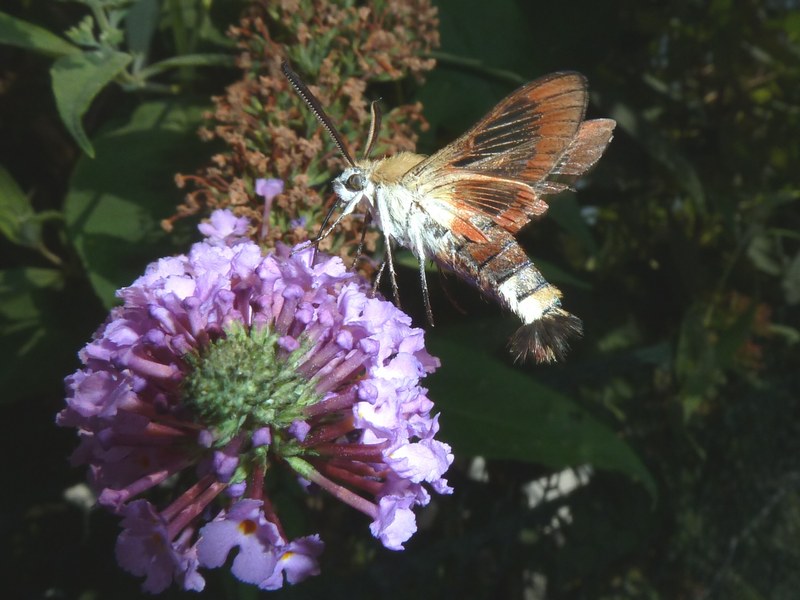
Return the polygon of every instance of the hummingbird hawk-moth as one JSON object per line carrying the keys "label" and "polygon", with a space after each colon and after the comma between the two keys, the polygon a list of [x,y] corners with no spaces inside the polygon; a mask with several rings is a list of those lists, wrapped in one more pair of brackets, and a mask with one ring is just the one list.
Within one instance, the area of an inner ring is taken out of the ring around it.
{"label": "hummingbird hawk-moth", "polygon": [[[338,199],[322,226],[317,243],[360,204],[366,205],[366,220],[371,220],[384,234],[388,269],[397,301],[397,289],[392,253],[392,243],[409,248],[419,261],[420,278],[428,319],[432,322],[425,270],[428,259],[475,285],[479,290],[516,314],[524,322],[509,342],[518,359],[532,357],[538,362],[551,362],[562,358],[568,348],[568,338],[582,333],[582,321],[561,307],[561,290],[547,282],[513,236],[532,219],[542,216],[548,208],[546,197],[565,190],[596,163],[611,140],[616,121],[609,119],[584,120],[588,99],[587,80],[577,72],[559,72],[539,78],[514,91],[458,139],[430,156],[404,152],[377,160],[368,158],[381,126],[377,102],[372,102],[372,123],[363,158],[354,161],[324,109],[285,61],[282,71],[332,137],[349,166],[332,183]],[[329,228],[325,227],[336,207],[341,207],[341,214]]]}

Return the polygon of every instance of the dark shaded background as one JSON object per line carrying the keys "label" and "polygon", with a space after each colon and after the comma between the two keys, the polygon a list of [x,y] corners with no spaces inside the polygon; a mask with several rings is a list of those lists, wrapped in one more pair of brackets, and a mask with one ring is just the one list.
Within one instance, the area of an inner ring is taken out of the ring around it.
{"label": "dark shaded background", "polygon": [[[795,598],[800,587],[800,474],[798,322],[800,295],[800,5],[793,0],[644,2],[633,0],[554,2],[440,0],[440,61],[423,86],[402,91],[423,101],[430,126],[419,147],[428,153],[457,136],[518,84],[554,70],[577,70],[589,77],[592,93],[590,116],[611,116],[620,124],[603,161],[574,194],[558,199],[545,220],[525,230],[520,239],[548,277],[565,291],[565,305],[585,322],[586,334],[563,365],[511,369],[503,344],[516,324],[451,277],[433,287],[437,325],[429,340],[444,366],[428,383],[442,414],[442,439],[452,441],[459,457],[450,474],[456,495],[439,500],[420,515],[421,529],[402,554],[386,551],[369,538],[366,519],[331,502],[307,519],[326,541],[322,577],[274,594],[278,597],[653,598]],[[64,491],[83,481],[84,474],[67,466],[76,435],[53,425],[63,401],[62,378],[78,366],[76,353],[107,314],[96,294],[98,273],[87,274],[81,258],[91,240],[56,219],[44,224],[44,242],[62,261],[55,281],[41,252],[0,238],[0,374],[4,435],[0,437],[7,491],[2,495],[0,581],[8,598],[139,598],[139,582],[117,568],[113,556],[117,519],[65,499]],[[67,211],[87,185],[150,199],[153,219],[125,224],[139,235],[115,240],[103,278],[123,285],[152,258],[184,250],[195,236],[188,225],[169,238],[157,226],[181,197],[171,182],[174,172],[190,172],[213,151],[196,139],[192,123],[161,136],[102,137],[104,129],[125,121],[148,97],[106,90],[84,121],[99,154],[94,163],[83,157],[59,121],[50,89],[49,59],[0,45],[0,162],[30,198],[36,211]],[[12,1],[3,10],[59,33],[83,15],[78,5]],[[571,468],[594,465],[578,487],[531,505],[523,487],[531,481],[566,482]],[[202,107],[237,76],[232,70],[210,69],[196,76],[189,99]],[[133,174],[149,157],[148,178],[133,192],[99,161],[115,154]],[[259,594],[222,573],[209,577],[208,597],[249,598]],[[406,307],[420,315],[415,274],[412,268],[401,274]],[[219,30],[236,19],[237,4],[211,11]],[[469,476],[472,454],[488,457],[483,477]],[[466,315],[452,308],[446,295],[456,296]]]}

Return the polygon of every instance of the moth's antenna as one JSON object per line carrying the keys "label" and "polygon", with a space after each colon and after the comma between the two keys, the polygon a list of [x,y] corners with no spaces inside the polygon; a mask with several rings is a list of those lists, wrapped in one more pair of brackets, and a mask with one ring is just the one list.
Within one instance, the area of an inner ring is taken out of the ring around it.
{"label": "moth's antenna", "polygon": [[364,152],[363,158],[368,158],[371,153],[375,143],[377,140],[380,132],[381,120],[382,116],[379,101],[373,101],[371,104],[371,123],[367,141]]}
{"label": "moth's antenna", "polygon": [[283,73],[297,93],[301,97],[311,110],[319,121],[327,131],[350,166],[355,166],[354,161],[348,151],[341,136],[335,127],[317,99],[294,71],[290,67],[287,61],[284,60],[281,66]]}

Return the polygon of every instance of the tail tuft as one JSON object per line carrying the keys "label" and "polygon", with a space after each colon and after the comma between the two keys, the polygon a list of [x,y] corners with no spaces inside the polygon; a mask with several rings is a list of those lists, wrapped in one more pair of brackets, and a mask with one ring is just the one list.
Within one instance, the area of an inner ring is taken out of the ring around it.
{"label": "tail tuft", "polygon": [[510,340],[510,346],[517,362],[525,362],[532,356],[537,363],[550,363],[563,359],[569,348],[568,338],[582,335],[582,323],[579,318],[561,309],[557,309],[550,312],[541,318],[524,325],[517,330]]}

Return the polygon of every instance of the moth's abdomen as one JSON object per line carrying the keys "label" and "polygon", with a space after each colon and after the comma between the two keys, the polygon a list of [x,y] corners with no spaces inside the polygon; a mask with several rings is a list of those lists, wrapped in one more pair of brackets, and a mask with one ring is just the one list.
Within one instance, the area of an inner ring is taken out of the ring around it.
{"label": "moth's abdomen", "polygon": [[479,227],[486,238],[487,242],[460,241],[454,248],[453,257],[455,270],[475,282],[482,291],[496,298],[519,317],[524,323],[511,339],[511,347],[518,360],[524,360],[532,356],[538,362],[552,362],[563,358],[569,346],[568,339],[582,333],[581,320],[561,308],[559,289],[547,281],[531,261],[513,236],[489,220],[477,219],[473,223]]}
{"label": "moth's abdomen", "polygon": [[523,362],[532,356],[539,363],[559,361],[564,357],[569,348],[568,339],[582,335],[582,323],[580,319],[560,308],[556,308],[541,318],[520,327],[511,338],[510,343],[511,348],[517,360]]}
{"label": "moth's abdomen", "polygon": [[502,255],[486,264],[483,270],[488,270],[485,276],[495,278],[498,284],[497,292],[503,302],[523,321],[524,325],[515,333],[510,342],[512,350],[518,360],[524,361],[532,356],[538,362],[553,362],[563,358],[569,347],[569,338],[582,334],[581,320],[562,309],[560,301],[561,293],[557,287],[549,283],[532,263],[519,245],[514,241],[515,248],[507,250],[505,254],[513,255],[517,261],[513,267],[505,263]]}

